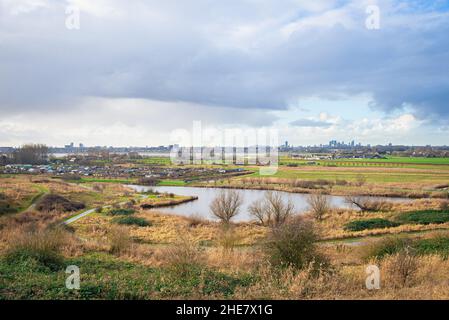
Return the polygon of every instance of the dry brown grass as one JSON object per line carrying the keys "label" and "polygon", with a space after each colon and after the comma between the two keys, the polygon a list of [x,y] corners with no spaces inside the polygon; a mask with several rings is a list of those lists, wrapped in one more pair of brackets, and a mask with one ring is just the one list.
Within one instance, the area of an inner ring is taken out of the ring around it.
{"label": "dry brown grass", "polygon": [[[190,218],[172,215],[146,210],[141,210],[133,216],[144,218],[152,223],[150,227],[143,227],[131,226],[127,227],[130,233],[131,238],[143,243],[162,244],[168,244],[176,242],[179,238],[180,234],[185,234],[193,240],[198,241],[213,243],[220,239],[220,224],[214,222],[208,221],[192,227]],[[82,237],[100,239],[104,237],[111,225],[111,217],[101,214],[95,213],[80,220],[72,225]],[[267,232],[267,228],[250,223],[239,223],[234,225],[234,229],[238,238],[236,245],[240,246],[245,245],[252,245],[264,238]]]}
{"label": "dry brown grass", "polygon": [[109,251],[113,254],[120,255],[125,254],[129,252],[132,246],[132,241],[130,237],[128,229],[124,227],[120,226],[114,226],[109,229],[107,236],[109,241],[110,247]]}
{"label": "dry brown grass", "polygon": [[206,265],[206,256],[204,253],[204,249],[199,246],[197,242],[193,241],[187,237],[181,236],[174,244],[166,248],[163,252],[163,258],[170,270],[174,272],[178,276],[182,277],[186,276],[192,272],[197,271]]}
{"label": "dry brown grass", "polygon": [[391,209],[386,212],[363,212],[355,210],[345,209],[334,209],[329,211],[318,225],[320,229],[323,239],[340,239],[356,237],[362,237],[383,235],[422,231],[445,229],[449,229],[449,223],[434,225],[417,225],[407,224],[392,228],[367,230],[355,232],[346,231],[343,226],[350,221],[362,219],[380,218],[387,219],[394,219],[397,214],[401,212],[415,211],[433,209],[439,210],[442,200],[436,199],[422,199],[407,203],[390,203]]}
{"label": "dry brown grass", "polygon": [[[78,256],[88,252],[112,252],[119,259],[154,267],[171,268],[175,274],[182,275],[194,268],[208,267],[228,274],[249,273],[258,279],[248,287],[239,289],[231,298],[255,299],[449,299],[449,261],[438,256],[430,255],[417,257],[400,253],[372,263],[378,264],[381,272],[381,289],[372,291],[366,289],[365,284],[367,262],[363,259],[367,244],[353,245],[346,243],[321,243],[317,250],[331,261],[332,267],[318,272],[309,266],[299,270],[288,269],[282,270],[270,268],[261,249],[269,228],[250,223],[233,224],[231,229],[222,229],[220,224],[195,217],[181,217],[141,209],[134,216],[148,219],[153,225],[149,227],[114,227],[109,216],[97,212],[74,223],[75,235],[64,231],[64,237],[70,241],[51,242],[58,237],[43,241],[44,237],[39,237],[40,241],[31,240],[25,235],[31,225],[38,230],[44,230],[65,216],[55,211],[47,216],[32,212],[1,218],[0,223],[0,251],[5,252],[15,243],[27,243],[26,247],[52,247],[56,243],[57,250],[67,257]],[[449,228],[449,224],[420,226],[416,225],[405,225],[395,228],[357,232],[343,231],[344,224],[351,220],[379,217],[389,219],[399,212],[428,209],[438,209],[445,205],[445,201],[437,199],[422,199],[405,204],[396,202],[389,211],[365,213],[353,210],[334,209],[325,214],[319,224],[320,234],[327,239],[394,234],[403,232],[433,230],[440,228]],[[43,181],[39,183],[73,199],[82,198],[94,190],[59,182]],[[105,187],[100,198],[90,203],[116,202],[118,197],[123,197],[127,191],[120,186],[111,184]],[[12,179],[8,183],[18,183],[28,189],[30,182],[23,179]],[[430,232],[419,237],[433,236],[437,232]],[[385,192],[381,187],[375,192]],[[361,188],[373,187],[367,184]]]}

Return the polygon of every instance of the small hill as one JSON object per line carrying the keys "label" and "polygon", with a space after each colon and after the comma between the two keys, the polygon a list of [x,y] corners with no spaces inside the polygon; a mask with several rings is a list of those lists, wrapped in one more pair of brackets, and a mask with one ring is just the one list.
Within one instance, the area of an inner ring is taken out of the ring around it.
{"label": "small hill", "polygon": [[49,212],[50,211],[57,211],[57,210],[66,212],[77,211],[85,208],[85,204],[78,202],[71,201],[59,195],[54,194],[50,194],[45,196],[41,199],[39,201],[36,205],[36,209],[39,211]]}

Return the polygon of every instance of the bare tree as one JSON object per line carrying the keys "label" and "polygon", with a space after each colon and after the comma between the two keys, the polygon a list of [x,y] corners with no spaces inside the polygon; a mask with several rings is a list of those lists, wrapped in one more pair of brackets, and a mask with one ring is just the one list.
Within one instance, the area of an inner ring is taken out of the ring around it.
{"label": "bare tree", "polygon": [[238,191],[234,190],[223,190],[212,202],[210,205],[210,209],[213,215],[219,219],[225,224],[229,224],[232,218],[236,216],[239,212],[240,208],[243,203],[243,199],[241,195]]}
{"label": "bare tree", "polygon": [[345,202],[350,205],[358,207],[361,211],[386,211],[391,209],[392,205],[390,202],[383,200],[375,200],[360,196],[346,196],[345,198]]}
{"label": "bare tree", "polygon": [[347,205],[355,206],[362,210],[363,211],[365,211],[365,207],[364,200],[362,197],[349,195],[345,197],[345,203],[349,204]]}
{"label": "bare tree", "polygon": [[316,220],[320,221],[322,220],[324,215],[331,209],[331,206],[329,198],[326,195],[319,193],[315,194],[312,194],[308,196],[307,201],[308,204],[312,213]]}
{"label": "bare tree", "polygon": [[258,219],[262,225],[274,227],[278,227],[283,224],[284,224],[287,219],[293,215],[294,211],[294,206],[290,199],[285,202],[282,198],[282,193],[269,191],[265,195],[265,199],[256,201],[250,206],[249,210],[251,215]]}

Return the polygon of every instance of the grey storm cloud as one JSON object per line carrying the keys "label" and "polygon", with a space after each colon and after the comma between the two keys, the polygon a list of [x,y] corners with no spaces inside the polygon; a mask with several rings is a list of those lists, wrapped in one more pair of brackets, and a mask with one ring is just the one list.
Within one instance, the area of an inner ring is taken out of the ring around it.
{"label": "grey storm cloud", "polygon": [[[384,1],[388,10],[380,30],[369,30],[364,27],[365,7],[359,7],[348,1],[342,5],[334,1],[317,1],[315,6],[306,5],[307,1],[228,1],[218,4],[203,0],[191,1],[187,4],[176,1],[136,1],[131,4],[115,1],[108,2],[119,7],[101,11],[103,7],[81,8],[81,29],[76,31],[65,29],[64,2],[51,0],[41,2],[49,5],[36,6],[18,13],[11,13],[10,1],[0,0],[0,110],[4,113],[23,112],[29,110],[63,109],[82,97],[133,98],[190,103],[238,108],[271,109],[286,109],[290,103],[308,97],[337,97],[344,95],[367,93],[373,97],[372,107],[388,112],[400,108],[411,108],[418,117],[439,120],[449,116],[449,19],[445,12],[405,13],[392,9],[399,1]],[[329,10],[342,13],[342,19],[350,19],[353,25],[347,26],[344,21],[297,28],[286,36],[281,33],[284,27],[315,17]],[[29,5],[35,1],[20,1]]]}

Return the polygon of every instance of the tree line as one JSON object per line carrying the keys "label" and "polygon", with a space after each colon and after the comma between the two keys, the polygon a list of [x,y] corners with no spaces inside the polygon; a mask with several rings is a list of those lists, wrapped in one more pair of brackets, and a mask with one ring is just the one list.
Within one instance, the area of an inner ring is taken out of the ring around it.
{"label": "tree line", "polygon": [[0,156],[0,164],[4,165],[7,164],[28,164],[33,165],[44,164],[48,163],[49,149],[46,145],[40,144],[26,144],[15,150],[12,153]]}

